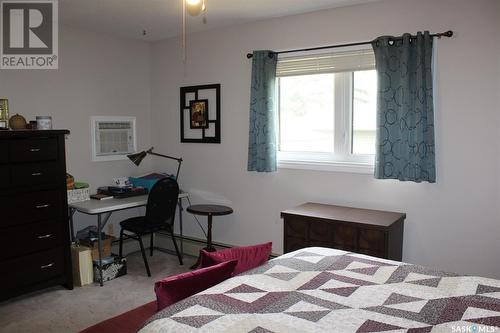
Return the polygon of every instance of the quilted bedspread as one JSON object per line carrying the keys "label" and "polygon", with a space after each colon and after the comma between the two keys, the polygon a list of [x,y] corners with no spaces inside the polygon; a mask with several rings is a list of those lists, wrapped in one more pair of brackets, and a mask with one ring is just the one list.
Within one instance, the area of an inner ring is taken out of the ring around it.
{"label": "quilted bedspread", "polygon": [[471,332],[500,332],[500,280],[441,272],[419,266],[336,250],[316,247],[295,251],[274,259],[262,266],[227,280],[220,284],[168,307],[151,318],[140,333],[179,332],[253,332],[257,333],[272,332]]}

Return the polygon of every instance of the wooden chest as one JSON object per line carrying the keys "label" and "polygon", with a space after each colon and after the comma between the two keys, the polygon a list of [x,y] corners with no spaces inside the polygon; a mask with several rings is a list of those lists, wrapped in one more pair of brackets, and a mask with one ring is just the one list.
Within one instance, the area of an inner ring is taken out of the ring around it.
{"label": "wooden chest", "polygon": [[402,213],[390,212],[355,208],[314,203],[307,203],[292,209],[281,212],[281,216],[284,220],[284,253],[290,252],[301,248],[315,246],[333,248],[365,254],[377,257],[401,261],[402,257],[403,233],[404,221],[406,214]]}

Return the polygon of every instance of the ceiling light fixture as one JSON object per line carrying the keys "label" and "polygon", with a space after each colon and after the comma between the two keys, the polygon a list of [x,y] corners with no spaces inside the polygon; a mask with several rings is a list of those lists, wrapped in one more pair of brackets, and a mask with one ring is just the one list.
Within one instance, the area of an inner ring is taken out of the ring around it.
{"label": "ceiling light fixture", "polygon": [[[191,16],[199,16],[202,12],[206,12],[206,0],[181,0],[183,5],[182,8],[183,12],[182,13],[183,22],[182,41],[183,58],[183,62],[186,63],[187,56],[186,45],[186,31],[187,21],[186,12]],[[203,21],[205,25],[206,20],[204,16]]]}
{"label": "ceiling light fixture", "polygon": [[190,16],[198,16],[200,13],[205,11],[206,10],[205,1],[203,0],[186,0],[187,10]]}

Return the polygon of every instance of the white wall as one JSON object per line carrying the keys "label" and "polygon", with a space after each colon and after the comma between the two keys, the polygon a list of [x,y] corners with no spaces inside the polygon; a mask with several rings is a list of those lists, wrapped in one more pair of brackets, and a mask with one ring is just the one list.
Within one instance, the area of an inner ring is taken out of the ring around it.
{"label": "white wall", "polygon": [[[27,120],[35,119],[36,115],[50,115],[53,119],[54,128],[64,128],[72,131],[66,141],[67,169],[77,180],[88,182],[94,191],[97,186],[109,184],[113,176],[127,176],[140,171],[129,161],[91,162],[90,116],[95,115],[120,115],[137,117],[138,147],[150,146],[150,68],[149,64],[150,48],[148,43],[77,30],[61,26],[59,37],[59,70],[0,70],[0,96],[9,99],[11,115],[18,113],[24,116]],[[94,221],[84,216],[77,216],[76,221],[78,227]],[[112,220],[117,221],[125,215],[117,216]],[[148,168],[149,161],[144,167]]]}
{"label": "white wall", "polygon": [[[406,261],[458,272],[500,277],[500,256],[499,171],[499,72],[499,47],[497,34],[500,30],[497,0],[387,0],[382,2],[269,20],[189,35],[188,65],[183,68],[178,38],[154,43],[152,50],[152,143],[163,153],[182,156],[185,160],[180,177],[183,187],[191,192],[194,202],[227,202],[236,210],[233,215],[217,218],[214,222],[214,239],[221,242],[242,245],[272,240],[276,252],[282,252],[282,222],[279,216],[280,211],[307,201],[311,201],[406,212],[408,216],[405,226],[404,257]],[[247,173],[248,113],[251,63],[244,55],[254,49],[281,50],[367,40],[383,35],[426,30],[439,32],[454,29],[455,37],[439,41],[436,127],[438,180],[436,184],[420,184],[374,179],[369,175],[280,169],[276,174]],[[181,144],[179,138],[179,86],[203,84],[222,83],[222,144]],[[190,217],[185,222],[186,233],[199,238],[203,235]],[[167,168],[166,162],[155,160],[156,168]]]}

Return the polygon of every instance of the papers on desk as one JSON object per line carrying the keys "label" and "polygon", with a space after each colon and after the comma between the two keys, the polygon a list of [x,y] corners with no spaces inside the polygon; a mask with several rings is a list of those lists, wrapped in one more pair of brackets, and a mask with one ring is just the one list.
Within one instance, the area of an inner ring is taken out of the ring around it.
{"label": "papers on desk", "polygon": [[125,187],[107,186],[97,188],[99,196],[100,194],[116,198],[125,198],[143,195],[148,193],[147,189],[143,187],[137,187],[129,186]]}
{"label": "papers on desk", "polygon": [[94,194],[90,195],[91,200],[92,199],[99,200],[103,200],[112,199],[113,197],[113,196],[101,193],[96,193],[98,194]]}

